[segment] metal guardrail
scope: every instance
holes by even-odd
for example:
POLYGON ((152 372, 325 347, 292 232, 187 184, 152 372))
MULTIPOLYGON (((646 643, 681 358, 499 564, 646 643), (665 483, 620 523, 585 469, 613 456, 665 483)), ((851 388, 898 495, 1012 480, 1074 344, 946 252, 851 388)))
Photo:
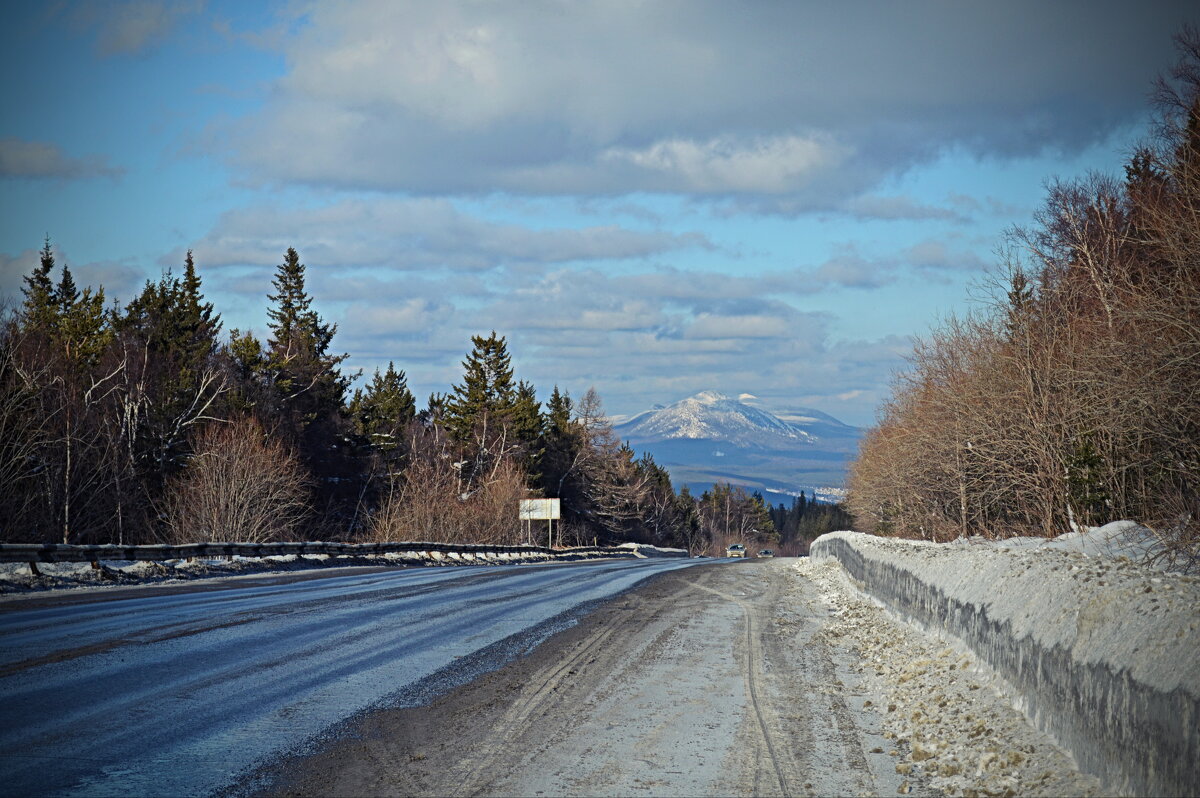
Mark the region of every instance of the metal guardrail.
POLYGON ((200 543, 176 545, 92 545, 0 543, 0 562, 13 563, 98 562, 103 560, 156 561, 193 558, 238 557, 254 558, 293 555, 370 556, 394 553, 413 553, 431 558, 436 554, 457 556, 449 559, 482 560, 500 560, 522 558, 568 559, 604 556, 639 556, 632 547, 582 547, 566 549, 554 549, 536 546, 510 546, 421 542, 373 543, 356 544, 329 542, 290 542, 286 543, 200 543))

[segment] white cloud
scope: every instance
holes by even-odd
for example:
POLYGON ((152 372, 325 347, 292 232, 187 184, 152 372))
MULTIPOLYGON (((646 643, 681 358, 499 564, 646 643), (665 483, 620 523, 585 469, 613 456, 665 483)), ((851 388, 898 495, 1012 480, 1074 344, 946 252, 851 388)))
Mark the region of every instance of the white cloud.
POLYGON ((940 271, 957 271, 980 272, 987 268, 986 262, 973 252, 962 250, 953 250, 943 241, 929 239, 917 243, 901 251, 900 257, 907 262, 921 269, 940 271))
MULTIPOLYGON (((616 195, 637 191, 721 193, 768 200, 779 210, 832 209, 865 190, 949 149, 1000 157, 1082 149, 1144 113, 1147 82, 1161 69, 1170 36, 1188 15, 1186 3, 1163 3, 1154 14, 1124 2, 1093 2, 1085 14, 1054 4, 873 4, 869 8, 818 4, 756 4, 749 8, 716 2, 669 0, 652 3, 509 4, 368 0, 356 3, 314 3, 296 34, 282 41, 289 68, 260 112, 214 131, 217 140, 231 142, 238 170, 264 179, 424 193, 491 192, 616 195), (1020 59, 1007 44, 1021 42, 1020 59)), ((876 198, 848 211, 889 218, 927 218, 937 210, 876 198)))
POLYGON ((663 187, 684 193, 759 193, 776 194, 796 190, 810 181, 814 173, 835 168, 847 157, 846 150, 823 137, 783 136, 745 140, 727 136, 703 142, 681 139, 662 140, 642 150, 611 148, 600 153, 601 162, 625 163, 664 177, 663 187))
MULTIPOLYGON (((536 229, 486 220, 460 211, 450 200, 378 198, 370 200, 344 200, 314 208, 252 207, 225 212, 211 231, 192 245, 197 257, 210 267, 233 265, 275 265, 289 246, 297 248, 305 262, 323 268, 353 266, 410 270, 443 269, 460 272, 478 272, 514 264, 545 264, 606 260, 637 260, 673 251, 714 247, 701 233, 634 230, 611 224, 580 228, 536 229)), ((178 263, 180 253, 170 253, 163 262, 178 263)))
MULTIPOLYGON (((856 218, 867 219, 919 221, 924 220, 941 220, 957 222, 967 222, 966 216, 961 212, 920 203, 909 197, 869 195, 852 198, 843 205, 842 210, 856 218)), ((964 207, 979 207, 965 204, 964 207)), ((964 196, 962 200, 971 200, 964 196)))

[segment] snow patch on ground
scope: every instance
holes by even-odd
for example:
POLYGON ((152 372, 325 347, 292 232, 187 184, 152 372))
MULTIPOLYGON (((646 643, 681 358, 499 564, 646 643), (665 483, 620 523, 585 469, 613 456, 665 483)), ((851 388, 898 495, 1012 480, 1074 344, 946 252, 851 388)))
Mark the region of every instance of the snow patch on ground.
POLYGON ((883 538, 852 532, 834 532, 815 541, 841 539, 874 557, 882 557, 958 602, 984 608, 992 619, 1009 621, 1013 640, 1029 636, 1047 651, 1061 646, 1082 663, 1110 663, 1129 672, 1130 677, 1166 692, 1182 687, 1194 695, 1200 695, 1200 668, 1194 654, 1200 647, 1200 577, 1171 573, 1130 559, 1121 552, 1129 551, 1129 527, 1113 524, 1092 532, 1068 534, 1052 540, 1014 539, 983 543, 934 543, 883 538))
POLYGON ((992 541, 977 538, 955 541, 952 545, 986 545, 1001 549, 1018 550, 1032 550, 1045 549, 1078 553, 1086 556, 1119 560, 1124 559, 1166 572, 1185 573, 1195 570, 1200 564, 1183 553, 1165 546, 1158 533, 1133 521, 1121 520, 1098 527, 1088 527, 1052 538, 1030 537, 1018 537, 992 541))
POLYGON ((0 563, 0 595, 36 591, 189 581, 199 579, 348 566, 373 566, 434 565, 439 563, 425 561, 410 553, 391 553, 371 556, 283 555, 255 558, 198 558, 191 560, 144 561, 104 560, 99 562, 99 568, 93 568, 90 563, 37 563, 39 575, 33 575, 28 563, 0 563))
POLYGON ((1137 793, 1174 792, 1194 778, 1200 739, 1194 720, 1200 701, 1200 578, 1133 561, 1128 554, 1153 550, 1143 529, 1129 524, 1110 525, 1052 540, 961 541, 945 544, 882 538, 849 531, 821 536, 811 547, 815 557, 838 558, 853 582, 903 620, 954 641, 999 671, 1016 688, 1012 693, 1014 705, 1073 754, 1082 769, 1101 778, 1106 790, 1137 793))
POLYGON ((871 691, 888 697, 886 705, 878 708, 883 716, 884 736, 894 745, 886 752, 895 758, 895 772, 905 778, 899 794, 930 790, 950 795, 981 796, 1021 795, 1042 796, 1101 794, 1100 785, 1096 778, 1080 773, 1072 757, 1012 706, 1014 698, 1005 682, 984 665, 947 642, 894 619, 858 591, 835 560, 802 558, 795 565, 800 575, 816 584, 833 614, 827 633, 848 642, 861 656, 851 668, 871 691))

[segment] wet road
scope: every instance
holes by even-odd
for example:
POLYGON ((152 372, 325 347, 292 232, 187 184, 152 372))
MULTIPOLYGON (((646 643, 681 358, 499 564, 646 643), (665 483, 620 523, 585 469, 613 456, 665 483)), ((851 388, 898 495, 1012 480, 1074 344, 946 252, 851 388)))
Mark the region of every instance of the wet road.
POLYGON ((279 755, 301 751, 306 742, 364 709, 423 701, 496 668, 572 622, 586 604, 618 593, 657 573, 692 566, 692 560, 640 560, 548 565, 404 570, 208 592, 145 596, 112 601, 23 608, 16 602, 0 603, 0 795, 201 795, 239 783, 248 772, 279 755))

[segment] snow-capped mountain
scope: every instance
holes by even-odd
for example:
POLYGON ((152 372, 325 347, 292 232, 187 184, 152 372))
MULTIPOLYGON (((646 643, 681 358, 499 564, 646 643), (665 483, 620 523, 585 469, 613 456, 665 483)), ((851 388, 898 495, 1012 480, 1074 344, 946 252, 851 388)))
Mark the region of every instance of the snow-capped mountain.
POLYGON ((861 431, 817 410, 802 409, 789 413, 786 420, 748 402, 756 398, 745 393, 737 399, 714 391, 705 391, 688 398, 639 414, 613 428, 616 433, 640 452, 649 453, 670 472, 677 486, 685 484, 699 491, 720 480, 762 492, 778 500, 787 494, 797 495, 802 489, 812 494, 815 488, 838 488, 843 484, 846 466, 856 450, 861 431))
POLYGON ((681 439, 719 441, 737 446, 771 449, 786 449, 815 444, 821 437, 854 435, 855 429, 819 411, 804 409, 802 418, 795 421, 785 421, 769 412, 715 391, 705 391, 670 405, 642 413, 614 428, 619 436, 633 442, 648 442, 681 439))

